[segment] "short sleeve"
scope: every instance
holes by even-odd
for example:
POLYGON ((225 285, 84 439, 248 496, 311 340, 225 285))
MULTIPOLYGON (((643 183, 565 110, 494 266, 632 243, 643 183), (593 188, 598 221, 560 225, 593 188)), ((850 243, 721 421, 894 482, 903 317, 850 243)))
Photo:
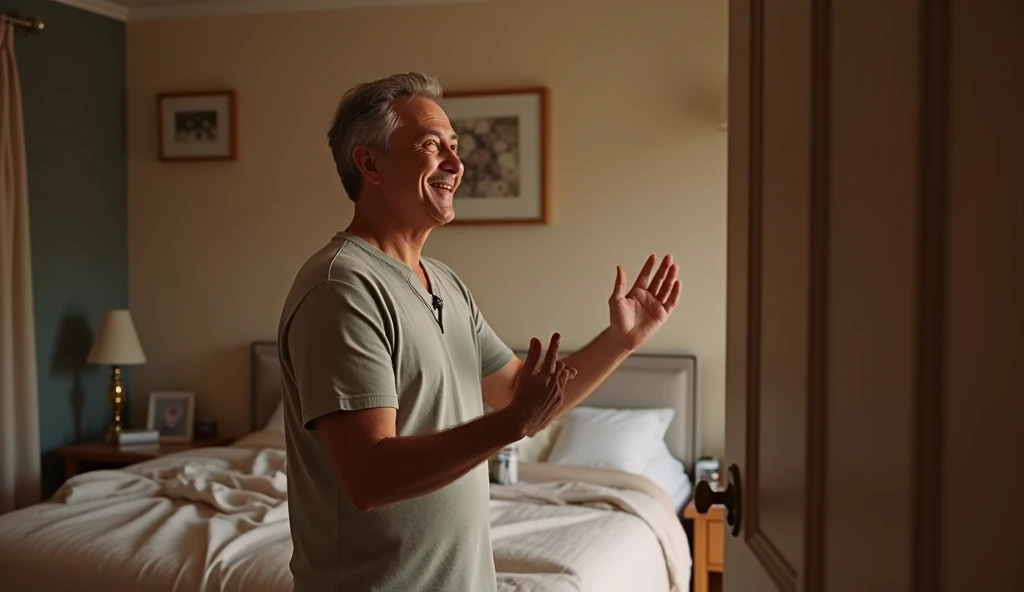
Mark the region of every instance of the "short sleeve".
POLYGON ((468 297, 471 310, 473 326, 477 335, 481 365, 481 376, 486 377, 496 372, 506 365, 514 356, 514 352, 507 346, 493 330, 480 310, 472 296, 467 290, 468 297))
POLYGON ((303 425, 308 429, 312 429, 314 420, 323 415, 340 410, 357 410, 378 407, 399 407, 392 355, 390 321, 383 306, 367 287, 345 281, 331 280, 319 284, 310 291, 292 316, 286 336, 290 362, 295 376, 303 425))

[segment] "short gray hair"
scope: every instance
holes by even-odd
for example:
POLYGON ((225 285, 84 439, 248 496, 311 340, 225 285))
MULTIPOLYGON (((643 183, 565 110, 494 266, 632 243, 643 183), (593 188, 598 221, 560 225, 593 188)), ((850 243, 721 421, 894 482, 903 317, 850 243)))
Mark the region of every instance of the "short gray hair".
POLYGON ((366 145, 383 152, 389 152, 391 136, 399 126, 398 116, 392 105, 394 100, 401 97, 421 96, 437 101, 442 97, 442 87, 436 78, 417 72, 409 72, 401 74, 394 74, 384 78, 359 84, 346 92, 338 107, 328 135, 328 142, 342 183, 350 199, 356 200, 361 190, 363 178, 352 156, 353 149, 358 145, 366 145))

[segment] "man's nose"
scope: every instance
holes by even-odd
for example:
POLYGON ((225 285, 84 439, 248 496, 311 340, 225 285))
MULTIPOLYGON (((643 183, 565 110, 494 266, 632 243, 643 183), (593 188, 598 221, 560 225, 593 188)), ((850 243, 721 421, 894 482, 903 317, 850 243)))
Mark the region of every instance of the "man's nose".
POLYGON ((444 148, 444 157, 440 166, 445 171, 454 175, 459 175, 463 172, 464 166, 461 160, 455 152, 449 148, 444 148))

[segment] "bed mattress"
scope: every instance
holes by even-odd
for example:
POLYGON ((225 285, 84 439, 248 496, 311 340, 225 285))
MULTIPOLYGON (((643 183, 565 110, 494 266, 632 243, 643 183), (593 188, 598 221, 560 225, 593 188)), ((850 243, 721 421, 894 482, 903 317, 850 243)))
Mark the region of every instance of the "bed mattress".
MULTIPOLYGON (((288 563, 292 550, 288 522, 285 452, 257 436, 235 446, 200 449, 163 457, 124 469, 82 473, 68 480, 51 500, 0 516, 0 566, 5 590, 108 590, 264 592, 291 591, 288 563)), ((539 465, 532 470, 525 466, 523 481, 513 486, 493 486, 490 510, 493 547, 500 591, 664 592, 688 589, 691 562, 687 543, 668 494, 650 489, 651 483, 607 472, 572 471, 539 465)))

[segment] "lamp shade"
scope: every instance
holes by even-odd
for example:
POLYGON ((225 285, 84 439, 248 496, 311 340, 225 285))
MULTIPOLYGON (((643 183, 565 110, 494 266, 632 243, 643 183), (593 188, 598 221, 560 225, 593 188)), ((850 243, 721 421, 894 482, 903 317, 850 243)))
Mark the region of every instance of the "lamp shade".
POLYGON ((146 358, 137 335, 130 311, 122 309, 115 309, 107 312, 103 317, 97 337, 90 350, 87 361, 92 364, 115 365, 123 365, 142 364, 146 362, 146 358))

